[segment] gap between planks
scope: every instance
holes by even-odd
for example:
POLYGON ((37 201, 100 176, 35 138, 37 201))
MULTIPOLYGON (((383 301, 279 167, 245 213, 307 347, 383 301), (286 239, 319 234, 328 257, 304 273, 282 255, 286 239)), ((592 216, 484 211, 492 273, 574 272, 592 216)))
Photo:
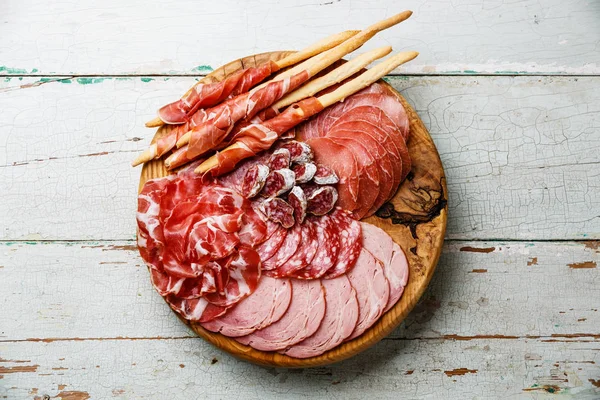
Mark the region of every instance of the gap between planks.
MULTIPOLYGON (((581 78, 600 77, 599 73, 582 74, 558 73, 549 73, 511 72, 504 72, 500 71, 495 73, 464 72, 428 73, 417 73, 413 72, 401 73, 391 73, 385 76, 390 77, 406 76, 407 77, 459 77, 463 76, 472 77, 566 77, 581 78)), ((76 78, 141 78, 145 77, 154 78, 204 78, 207 74, 133 74, 60 74, 56 75, 50 74, 5 74, 0 74, 0 78, 55 78, 56 80, 76 78)))

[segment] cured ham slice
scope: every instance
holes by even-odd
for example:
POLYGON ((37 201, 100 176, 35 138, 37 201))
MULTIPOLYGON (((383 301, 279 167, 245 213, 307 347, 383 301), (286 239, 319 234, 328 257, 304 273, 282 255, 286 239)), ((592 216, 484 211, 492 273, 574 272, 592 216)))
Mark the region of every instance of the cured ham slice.
POLYGON ((359 306, 359 315, 357 323, 352 333, 346 340, 350 340, 359 336, 369 328, 380 318, 383 313, 389 298, 389 284, 384 274, 383 267, 380 261, 373 257, 368 251, 363 249, 353 269, 347 275, 356 292, 359 306))
POLYGON ((341 276, 335 279, 325 280, 322 283, 325 290, 326 311, 320 326, 313 335, 287 349, 280 352, 289 356, 300 358, 305 358, 317 356, 337 346, 350 336, 354 329, 358 320, 359 308, 356 293, 350 282, 346 276, 341 276))
POLYGON ((326 307, 324 290, 319 280, 292 280, 292 298, 288 309, 281 319, 270 325, 249 335, 236 338, 238 342, 263 351, 273 351, 285 349, 305 339, 315 333, 319 327, 323 319, 326 307))
POLYGON ((408 262, 403 251, 392 239, 386 232, 372 224, 361 223, 363 238, 363 247, 377 259, 382 262, 385 276, 388 281, 390 289, 389 299, 383 311, 386 312, 395 305, 402 295, 405 287, 407 285, 409 274, 408 262))
POLYGON ((187 299, 182 299, 169 294, 165 299, 172 309, 179 313, 184 318, 191 321, 206 322, 218 317, 226 313, 229 308, 215 305, 210 303, 203 298, 187 299))
POLYGON ((241 301, 224 315, 201 325, 206 329, 213 332, 217 332, 230 337, 238 337, 248 335, 255 331, 266 327, 280 320, 288 308, 292 297, 292 289, 290 280, 284 279, 276 279, 265 276, 261 278, 256 290, 252 295, 241 301))
POLYGON ((315 138, 307 141, 313 150, 317 163, 326 165, 333 170, 335 174, 339 177, 338 190, 338 200, 339 206, 348 211, 353 211, 359 208, 358 198, 360 189, 359 184, 359 168, 354 154, 347 148, 338 144, 327 138, 315 138))

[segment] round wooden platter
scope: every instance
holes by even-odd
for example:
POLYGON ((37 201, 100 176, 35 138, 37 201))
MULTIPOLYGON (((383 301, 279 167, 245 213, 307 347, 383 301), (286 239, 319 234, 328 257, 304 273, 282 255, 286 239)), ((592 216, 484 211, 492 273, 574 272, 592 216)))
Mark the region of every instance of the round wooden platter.
MULTIPOLYGON (((384 85, 401 101, 407 112, 410 120, 411 137, 408 144, 413 163, 412 170, 392 200, 384 205, 376 214, 364 220, 385 230, 406 253, 409 263, 409 281, 401 298, 396 305, 378 320, 372 327, 359 337, 343 344, 319 356, 306 359, 299 359, 272 352, 259 351, 220 334, 210 332, 204 329, 198 324, 183 320, 200 336, 214 345, 237 357, 260 365, 289 368, 322 366, 343 360, 355 355, 375 344, 396 328, 413 308, 425 290, 435 270, 442 248, 447 220, 447 193, 445 175, 437 150, 426 128, 414 110, 399 93, 384 81, 379 81, 384 85)), ((231 62, 216 70, 202 80, 206 82, 219 81, 240 69, 254 66, 269 59, 277 60, 291 53, 282 51, 255 55, 231 62)), ((145 164, 142 168, 139 191, 148 179, 166 176, 168 172, 165 168, 162 160, 155 160, 145 164)), ((162 127, 157 130, 154 140, 165 133, 168 127, 162 127)))

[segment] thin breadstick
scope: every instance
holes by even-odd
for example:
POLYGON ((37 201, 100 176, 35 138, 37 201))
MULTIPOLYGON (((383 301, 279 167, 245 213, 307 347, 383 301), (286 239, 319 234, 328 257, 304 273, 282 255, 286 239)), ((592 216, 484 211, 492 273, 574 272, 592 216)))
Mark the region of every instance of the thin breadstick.
POLYGON ((335 84, 340 82, 356 73, 374 61, 387 55, 392 51, 392 46, 387 46, 381 48, 375 49, 365 53, 349 61, 327 74, 319 78, 310 81, 300 88, 281 99, 273 105, 273 108, 279 110, 289 105, 308 97, 312 96, 322 90, 335 84))
MULTIPOLYGON (((327 37, 303 49, 275 62, 278 70, 300 62, 312 57, 336 46, 360 32, 359 30, 347 30, 327 37)), ((145 123, 146 127, 159 127, 165 123, 158 117, 157 117, 145 123)), ((201 80, 194 85, 181 97, 186 97, 197 85, 203 83, 203 80, 201 80)))
MULTIPOLYGON (((419 53, 414 51, 398 53, 365 72, 356 78, 348 82, 332 92, 316 98, 324 108, 340 101, 375 82, 399 66, 417 57, 419 53)), ((218 157, 212 156, 197 167, 194 172, 202 174, 207 172, 214 168, 218 165, 218 157)), ((240 142, 236 142, 222 151, 224 152, 244 148, 246 145, 240 142)))

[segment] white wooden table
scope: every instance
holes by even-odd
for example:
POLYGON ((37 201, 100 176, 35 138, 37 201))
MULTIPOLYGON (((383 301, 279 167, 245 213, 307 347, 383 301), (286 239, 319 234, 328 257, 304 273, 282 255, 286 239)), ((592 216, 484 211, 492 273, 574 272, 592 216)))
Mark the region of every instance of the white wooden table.
POLYGON ((172 1, 153 4, 140 0, 49 2, 37 0, 5 0, 0 7, 0 300, 0 397, 9 399, 196 398, 318 399, 443 398, 600 398, 600 164, 600 4, 596 1, 390 1, 172 1), (179 96, 201 75, 226 62, 251 53, 302 47, 330 33, 362 27, 404 9, 416 12, 409 21, 379 35, 361 51, 388 43, 396 50, 418 49, 420 57, 388 78, 419 112, 438 146, 449 182, 449 222, 444 252, 432 282, 421 303, 392 335, 358 357, 331 367, 301 370, 267 369, 236 360, 199 339, 178 320, 153 289, 135 246, 136 189, 140 170, 128 166, 134 155, 146 146, 153 131, 142 127, 160 105, 179 96))

